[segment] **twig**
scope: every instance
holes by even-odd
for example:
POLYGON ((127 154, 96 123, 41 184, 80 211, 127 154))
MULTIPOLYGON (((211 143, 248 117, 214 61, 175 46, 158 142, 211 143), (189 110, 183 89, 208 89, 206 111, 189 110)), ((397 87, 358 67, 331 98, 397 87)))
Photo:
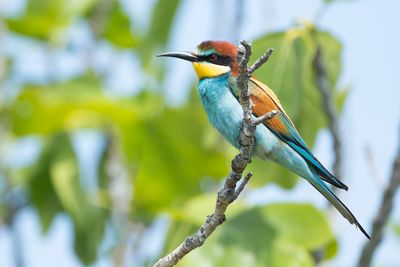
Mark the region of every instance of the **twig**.
POLYGON ((384 192, 380 206, 378 211, 375 216, 372 228, 371 239, 364 246, 358 263, 358 267, 370 267, 372 259, 377 248, 382 240, 383 236, 383 231, 391 213, 396 192, 397 192, 400 187, 400 144, 399 146, 399 150, 393 165, 392 171, 391 178, 384 192))
POLYGON ((252 176, 254 175, 252 174, 254 173, 250 172, 243 178, 242 178, 239 184, 236 189, 234 197, 234 200, 236 200, 242 192, 252 176))
POLYGON ((251 74, 252 74, 260 67, 266 62, 268 61, 271 54, 272 54, 273 50, 274 49, 270 48, 265 52, 265 54, 261 56, 258 60, 256 60, 254 64, 250 67, 249 72, 251 74))
POLYGON ((320 45, 316 39, 317 50, 315 55, 313 64, 314 70, 316 74, 316 79, 317 87, 322 95, 323 107, 328 120, 328 125, 333 141, 333 145, 334 153, 335 157, 333 167, 333 171, 334 175, 340 179, 342 176, 342 142, 340 136, 339 129, 339 125, 338 114, 334 104, 334 100, 332 96, 326 72, 326 69, 322 59, 322 49, 320 45))
POLYGON ((259 117, 253 118, 253 122, 257 125, 266 121, 272 118, 277 114, 277 110, 273 110, 273 111, 267 113, 259 117))
POLYGON ((160 259, 153 267, 162 267, 173 266, 179 262, 183 257, 193 250, 202 245, 205 241, 214 231, 217 227, 225 221, 225 213, 227 208, 240 194, 249 180, 252 174, 248 174, 242 179, 243 172, 248 164, 250 163, 254 145, 254 133, 257 125, 265 120, 272 118, 277 113, 274 111, 264 115, 262 120, 255 121, 252 115, 250 100, 247 85, 252 73, 248 67, 248 63, 252 52, 250 44, 243 40, 238 50, 239 74, 237 80, 237 85, 240 90, 240 101, 243 111, 243 124, 240 135, 240 148, 239 153, 232 161, 231 170, 224 183, 223 187, 218 193, 214 213, 210 215, 196 233, 186 238, 179 246, 166 256, 160 259), (240 180, 241 184, 237 185, 240 180))

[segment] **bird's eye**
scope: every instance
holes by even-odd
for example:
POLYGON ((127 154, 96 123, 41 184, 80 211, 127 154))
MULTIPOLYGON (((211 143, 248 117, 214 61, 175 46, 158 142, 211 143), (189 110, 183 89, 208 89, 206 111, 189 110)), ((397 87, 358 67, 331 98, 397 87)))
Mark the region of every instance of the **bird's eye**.
POLYGON ((215 54, 210 54, 209 56, 209 60, 213 61, 217 59, 219 57, 215 54))

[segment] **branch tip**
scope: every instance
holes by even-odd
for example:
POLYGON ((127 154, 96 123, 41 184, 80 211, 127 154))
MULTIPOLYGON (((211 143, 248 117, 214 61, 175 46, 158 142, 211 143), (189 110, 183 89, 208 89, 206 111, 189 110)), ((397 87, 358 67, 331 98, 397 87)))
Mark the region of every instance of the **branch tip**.
POLYGON ((252 125, 256 126, 269 120, 273 118, 279 112, 276 110, 271 110, 273 111, 263 114, 263 115, 252 119, 252 125))
POLYGON ((270 56, 273 52, 274 50, 271 48, 270 48, 257 60, 256 60, 254 64, 249 68, 248 72, 250 76, 259 68, 268 61, 270 56))

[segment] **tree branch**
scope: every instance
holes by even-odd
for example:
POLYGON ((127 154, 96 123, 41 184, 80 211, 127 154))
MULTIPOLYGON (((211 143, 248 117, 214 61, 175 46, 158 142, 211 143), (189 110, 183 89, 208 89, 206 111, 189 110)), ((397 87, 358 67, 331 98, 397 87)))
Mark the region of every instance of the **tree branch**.
MULTIPOLYGON (((238 51, 239 73, 237 80, 237 85, 240 90, 240 103, 242 107, 244 119, 240 135, 240 147, 239 154, 234 157, 231 166, 231 170, 224 183, 223 187, 218 193, 214 213, 210 215, 196 233, 188 237, 175 249, 156 263, 153 267, 162 267, 173 266, 179 262, 182 258, 193 250, 202 245, 205 241, 214 231, 217 227, 225 221, 225 213, 228 207, 240 194, 249 180, 252 174, 248 174, 242 179, 243 172, 248 164, 250 163, 253 152, 254 142, 254 133, 257 125, 264 121, 273 117, 277 113, 275 111, 265 114, 262 119, 256 120, 253 118, 248 88, 248 81, 251 76, 253 70, 248 68, 248 63, 252 52, 251 45, 245 41, 241 41, 238 51), (241 184, 237 185, 240 180, 241 184)), ((269 56, 263 56, 263 61, 260 66, 266 62, 272 51, 268 50, 269 56)))
MULTIPOLYGON (((316 52, 313 59, 313 70, 315 73, 315 79, 316 87, 320 92, 322 100, 322 107, 328 122, 328 128, 333 141, 334 162, 333 165, 333 174, 339 179, 343 179, 343 167, 342 146, 342 142, 340 134, 339 124, 338 113, 336 109, 334 99, 331 92, 332 91, 329 84, 325 65, 323 61, 323 53, 322 48, 320 44, 317 39, 316 32, 313 32, 313 36, 314 42, 316 46, 316 52)), ((313 254, 317 267, 323 259, 325 253, 325 249, 319 249, 313 253, 313 254)), ((328 202, 328 210, 333 208, 332 204, 328 202)), ((331 188, 336 191, 335 187, 331 188)))
POLYGON ((328 120, 328 124, 329 130, 333 140, 333 145, 334 153, 335 157, 333 167, 333 171, 334 175, 341 179, 343 170, 342 165, 342 142, 340 137, 339 128, 339 122, 336 108, 335 108, 333 96, 332 96, 326 72, 326 69, 322 59, 323 55, 322 49, 320 45, 316 39, 317 50, 315 55, 313 64, 314 70, 316 74, 316 81, 317 87, 322 95, 323 107, 328 120))
POLYGON ((364 246, 358 263, 358 267, 370 267, 372 259, 377 248, 381 242, 383 237, 383 231, 392 210, 396 192, 397 192, 400 187, 400 144, 399 149, 393 165, 391 177, 388 185, 386 186, 378 212, 375 216, 372 228, 371 238, 364 246))

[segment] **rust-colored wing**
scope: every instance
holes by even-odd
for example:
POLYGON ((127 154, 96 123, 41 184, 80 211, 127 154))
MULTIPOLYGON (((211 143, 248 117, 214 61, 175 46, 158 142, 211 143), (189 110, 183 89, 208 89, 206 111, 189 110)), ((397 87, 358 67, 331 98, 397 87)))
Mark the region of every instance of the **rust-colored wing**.
POLYGON ((264 125, 280 139, 287 144, 299 154, 320 176, 324 180, 340 188, 347 190, 347 186, 331 174, 314 156, 300 135, 292 122, 286 113, 274 92, 264 84, 254 78, 251 78, 248 85, 253 112, 256 116, 260 116, 275 109, 278 113, 273 118, 264 122, 264 125))

